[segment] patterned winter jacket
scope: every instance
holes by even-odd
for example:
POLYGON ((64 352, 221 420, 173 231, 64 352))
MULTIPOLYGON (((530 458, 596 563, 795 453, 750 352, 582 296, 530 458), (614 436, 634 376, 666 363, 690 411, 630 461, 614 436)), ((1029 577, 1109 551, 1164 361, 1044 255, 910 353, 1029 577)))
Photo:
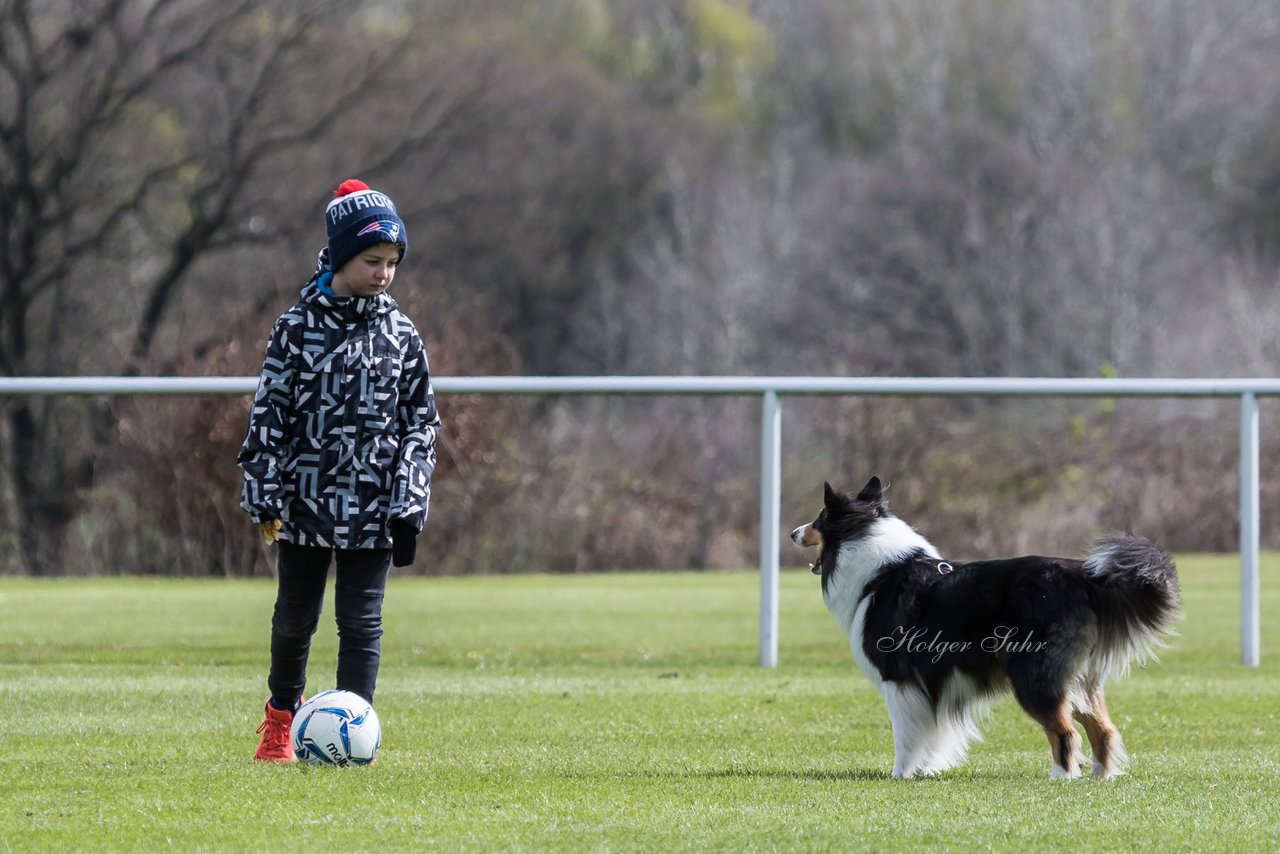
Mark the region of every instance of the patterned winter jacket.
POLYGON ((256 522, 283 519, 280 539, 298 544, 349 549, 391 547, 388 521, 402 517, 420 531, 427 517, 437 437, 440 426, 424 345, 413 323, 386 293, 371 297, 335 297, 321 292, 314 277, 303 290, 299 302, 279 318, 272 329, 246 438, 237 460, 244 473, 242 504, 256 522))

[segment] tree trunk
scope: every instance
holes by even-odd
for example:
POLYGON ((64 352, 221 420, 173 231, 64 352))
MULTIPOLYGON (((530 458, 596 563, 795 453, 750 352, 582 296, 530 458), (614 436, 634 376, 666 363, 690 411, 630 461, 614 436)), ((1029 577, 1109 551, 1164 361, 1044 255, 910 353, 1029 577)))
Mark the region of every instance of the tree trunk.
POLYGON ((13 441, 11 464, 16 508, 14 513, 23 570, 34 577, 55 574, 61 563, 66 534, 76 509, 75 495, 79 492, 61 477, 41 477, 40 465, 60 465, 53 461, 55 456, 45 446, 29 403, 21 400, 13 407, 10 418, 10 430, 13 441), (62 482, 66 485, 56 493, 49 485, 62 482))

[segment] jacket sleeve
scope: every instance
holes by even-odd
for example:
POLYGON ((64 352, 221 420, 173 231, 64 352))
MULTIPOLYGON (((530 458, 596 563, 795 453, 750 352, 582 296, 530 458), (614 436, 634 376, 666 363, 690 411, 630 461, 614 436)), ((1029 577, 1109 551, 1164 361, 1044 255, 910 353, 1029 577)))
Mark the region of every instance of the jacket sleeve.
POLYGON ((282 316, 273 327, 268 343, 261 375, 250 416, 248 432, 237 460, 244 476, 241 505, 257 523, 282 518, 284 499, 282 470, 288 451, 289 427, 293 414, 291 389, 294 377, 294 363, 290 355, 289 324, 282 316))
POLYGON ((400 448, 393 488, 390 517, 404 519, 420 532, 425 523, 429 508, 431 481, 436 462, 436 444, 441 425, 430 377, 427 352, 419 335, 410 323, 399 385, 397 419, 400 430, 400 448))

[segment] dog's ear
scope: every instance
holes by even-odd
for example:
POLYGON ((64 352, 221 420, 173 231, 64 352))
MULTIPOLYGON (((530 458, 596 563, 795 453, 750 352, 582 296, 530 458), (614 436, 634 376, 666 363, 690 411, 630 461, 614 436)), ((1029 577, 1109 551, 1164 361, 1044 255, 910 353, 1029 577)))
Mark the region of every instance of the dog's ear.
POLYGON ((879 505, 883 502, 883 489, 882 484, 878 476, 872 476, 857 496, 858 501, 879 505))
POLYGON ((838 497, 838 493, 834 490, 828 482, 824 482, 824 506, 830 507, 835 502, 838 497))

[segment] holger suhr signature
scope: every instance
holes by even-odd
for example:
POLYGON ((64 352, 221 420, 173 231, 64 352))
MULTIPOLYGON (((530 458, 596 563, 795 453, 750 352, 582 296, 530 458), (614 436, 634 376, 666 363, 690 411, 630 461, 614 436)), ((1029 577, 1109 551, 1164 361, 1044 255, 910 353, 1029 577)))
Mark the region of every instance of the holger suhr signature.
MULTIPOLYGON (((932 661, 937 663, 944 655, 970 651, 976 646, 974 641, 956 641, 943 638, 941 630, 936 631, 931 638, 927 627, 896 627, 891 635, 880 638, 875 645, 880 652, 905 651, 912 654, 933 653, 932 661)), ((990 653, 1006 652, 1011 653, 1041 651, 1048 645, 1046 641, 1033 640, 1034 631, 1028 632, 1025 638, 1018 639, 1020 632, 1016 627, 999 626, 991 634, 975 643, 983 651, 990 653)))

